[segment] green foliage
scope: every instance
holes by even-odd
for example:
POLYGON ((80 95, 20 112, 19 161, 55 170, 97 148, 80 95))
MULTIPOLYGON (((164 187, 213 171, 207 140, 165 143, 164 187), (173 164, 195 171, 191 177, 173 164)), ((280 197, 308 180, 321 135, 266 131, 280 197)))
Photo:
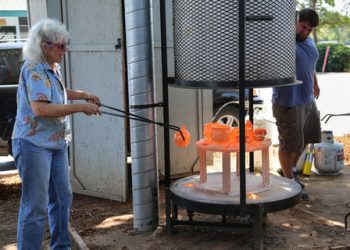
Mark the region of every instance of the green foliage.
POLYGON ((320 55, 316 68, 317 71, 320 72, 322 71, 322 66, 323 66, 326 49, 329 45, 330 51, 328 59, 327 67, 326 68, 326 72, 345 72, 350 71, 350 47, 347 47, 341 44, 318 44, 317 47, 318 50, 320 55))
POLYGON ((322 6, 326 5, 334 7, 335 3, 335 1, 333 0, 297 0, 297 5, 300 9, 304 8, 309 7, 316 9, 317 9, 322 6))
POLYGON ((321 41, 336 41, 341 44, 343 44, 350 45, 350 25, 346 26, 342 26, 330 28, 328 27, 322 27, 317 30, 318 32, 318 40, 321 41))
POLYGON ((327 8, 321 8, 319 12, 321 22, 320 24, 322 27, 326 27, 324 26, 331 28, 342 26, 350 25, 350 18, 341 14, 341 13, 333 11, 328 11, 327 8))

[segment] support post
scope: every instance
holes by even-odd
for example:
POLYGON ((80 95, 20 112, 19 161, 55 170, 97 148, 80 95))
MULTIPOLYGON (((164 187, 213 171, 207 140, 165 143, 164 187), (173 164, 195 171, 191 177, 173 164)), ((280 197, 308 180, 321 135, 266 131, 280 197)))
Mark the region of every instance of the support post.
POLYGON ((264 213, 262 204, 257 204, 252 206, 252 230, 253 236, 254 250, 262 250, 263 248, 263 213, 264 213))
MULTIPOLYGON (((166 24, 166 1, 160 0, 160 8, 161 30, 161 41, 162 63, 161 61, 162 69, 162 77, 163 99, 164 106, 163 109, 163 120, 165 124, 169 124, 169 118, 168 95, 168 75, 167 52, 167 47, 166 24)), ((167 126, 164 126, 164 151, 165 185, 166 211, 166 230, 167 234, 171 234, 172 230, 171 218, 170 183, 170 152, 169 129, 167 126)))
POLYGON ((240 210, 242 216, 246 216, 246 185, 245 162, 245 102, 245 17, 246 19, 245 12, 245 0, 239 0, 239 125, 240 123, 239 130, 240 138, 239 142, 240 142, 239 148, 240 160, 240 210))

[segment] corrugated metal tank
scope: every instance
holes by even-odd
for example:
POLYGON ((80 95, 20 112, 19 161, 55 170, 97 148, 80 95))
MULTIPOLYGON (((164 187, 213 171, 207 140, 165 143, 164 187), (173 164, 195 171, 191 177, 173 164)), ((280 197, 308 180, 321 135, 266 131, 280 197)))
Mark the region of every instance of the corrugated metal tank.
MULTIPOLYGON (((175 45, 175 84, 182 87, 209 88, 231 88, 238 87, 239 73, 239 1, 226 0, 214 1, 193 1, 173 0, 174 29, 175 45)), ((245 87, 261 87, 292 84, 296 82, 295 77, 295 1, 281 1, 277 0, 263 1, 246 1, 245 71, 246 78, 245 87)))

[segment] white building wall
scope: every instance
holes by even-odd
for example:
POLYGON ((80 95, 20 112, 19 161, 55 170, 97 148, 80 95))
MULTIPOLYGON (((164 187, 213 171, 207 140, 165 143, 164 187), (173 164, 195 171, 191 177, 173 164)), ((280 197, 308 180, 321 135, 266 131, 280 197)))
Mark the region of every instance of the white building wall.
POLYGON ((37 22, 39 20, 48 17, 48 11, 47 1, 45 0, 27 0, 27 4, 29 20, 29 26, 31 26, 37 22))
MULTIPOLYGON (((123 49, 116 49, 118 38, 123 39, 123 32, 121 0, 104 0, 102 5, 99 0, 67 0, 61 1, 29 0, 29 13, 31 25, 39 20, 47 17, 59 19, 64 23, 70 32, 69 49, 62 64, 66 82, 66 86, 75 89, 79 89, 96 94, 104 104, 124 110, 125 106, 125 97, 124 60, 123 49)), ((74 192, 123 201, 127 200, 127 185, 126 124, 124 119, 106 115, 89 117, 83 114, 74 114, 71 119, 72 123, 73 140, 70 146, 71 179, 74 192)))

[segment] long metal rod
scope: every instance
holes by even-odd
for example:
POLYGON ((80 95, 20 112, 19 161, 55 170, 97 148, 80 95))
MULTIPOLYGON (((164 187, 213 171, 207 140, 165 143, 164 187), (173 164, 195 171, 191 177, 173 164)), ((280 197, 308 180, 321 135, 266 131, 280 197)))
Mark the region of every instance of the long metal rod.
POLYGON ((239 119, 240 127, 239 125, 240 141, 240 196, 241 212, 241 216, 246 214, 246 185, 245 162, 245 103, 245 0, 239 0, 239 119))
POLYGON ((125 116, 115 114, 108 112, 103 111, 101 112, 109 115, 113 115, 130 119, 141 121, 148 123, 155 124, 161 126, 165 126, 169 127, 169 128, 180 132, 184 140, 184 137, 180 129, 180 127, 167 123, 163 122, 159 122, 151 120, 147 118, 133 114, 129 112, 119 109, 106 105, 105 105, 101 103, 100 106, 103 107, 125 114, 125 116))
POLYGON ((161 122, 154 121, 140 117, 135 117, 125 114, 123 115, 105 111, 101 111, 102 114, 105 114, 113 116, 127 119, 132 120, 148 123, 158 125, 163 127, 167 127, 172 130, 178 131, 180 134, 183 140, 185 141, 185 137, 184 137, 183 133, 179 127, 170 124, 166 124, 161 122))
MULTIPOLYGON (((161 49, 162 59, 161 63, 162 67, 162 77, 163 99, 164 106, 163 109, 163 119, 164 123, 169 123, 169 118, 168 95, 168 74, 167 51, 167 47, 166 24, 166 5, 164 0, 160 0, 160 15, 161 23, 160 21, 161 29, 161 49)), ((164 158, 165 180, 165 187, 166 209, 166 232, 170 235, 172 230, 171 219, 170 191, 170 151, 169 132, 169 128, 164 127, 164 158)))
MULTIPOLYGON (((249 107, 248 111, 249 115, 249 120, 250 120, 252 124, 254 124, 254 120, 253 117, 254 113, 253 106, 253 90, 251 87, 249 90, 249 96, 248 101, 249 107)), ((249 170, 251 173, 254 172, 254 153, 253 151, 249 153, 249 170)))

